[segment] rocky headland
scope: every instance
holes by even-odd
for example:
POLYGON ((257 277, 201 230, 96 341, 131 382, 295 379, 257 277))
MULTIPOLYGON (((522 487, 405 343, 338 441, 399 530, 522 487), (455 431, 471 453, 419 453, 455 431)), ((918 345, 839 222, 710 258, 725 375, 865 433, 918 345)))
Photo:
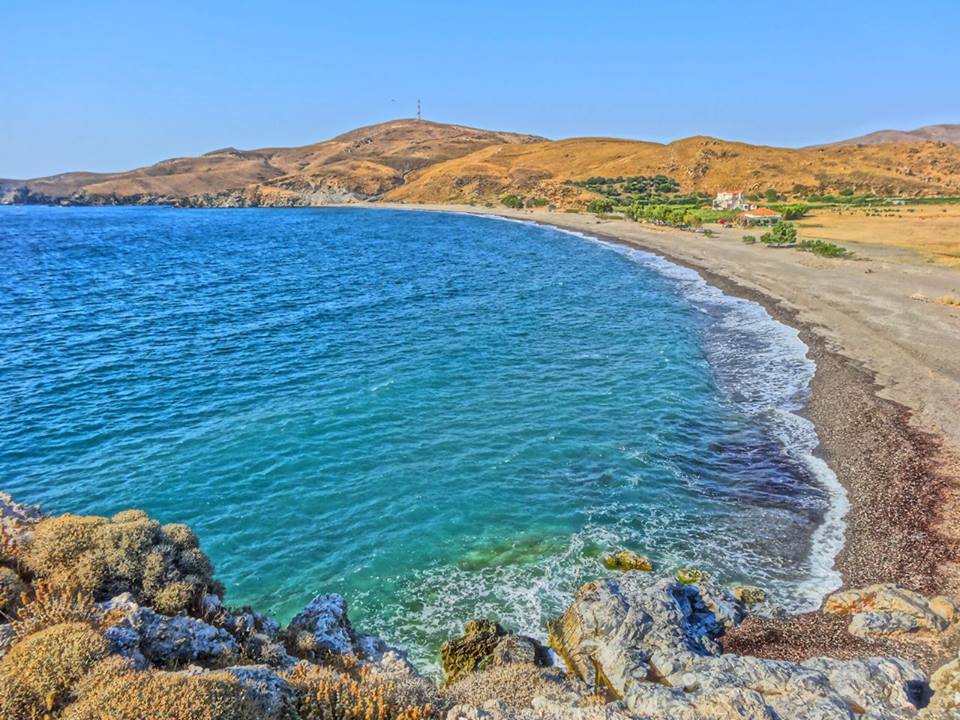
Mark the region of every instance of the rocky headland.
POLYGON ((448 639, 441 648, 442 680, 421 675, 401 650, 352 626, 343 597, 333 594, 318 595, 285 626, 249 608, 230 608, 194 533, 186 525, 162 524, 136 509, 112 517, 52 516, 0 494, 0 717, 11 719, 126 720, 157 718, 212 720, 350 719, 541 720, 552 719, 749 720, 908 719, 944 720, 960 716, 960 598, 946 595, 929 597, 891 584, 849 589, 828 597, 819 614, 833 623, 840 643, 860 656, 754 657, 741 649, 750 643, 736 633, 750 619, 768 624, 770 631, 785 620, 758 587, 729 588, 695 568, 660 573, 644 558, 619 548, 607 561, 615 575, 582 585, 561 617, 544 629, 549 647, 486 619, 467 619, 462 637, 448 639))

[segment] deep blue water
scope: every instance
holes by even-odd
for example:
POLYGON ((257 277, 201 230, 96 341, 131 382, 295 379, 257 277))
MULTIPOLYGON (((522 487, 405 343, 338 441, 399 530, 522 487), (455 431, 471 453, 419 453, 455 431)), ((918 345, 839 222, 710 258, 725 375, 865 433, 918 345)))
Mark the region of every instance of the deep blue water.
POLYGON ((228 601, 289 617, 318 591, 344 593, 356 624, 409 648, 424 663, 440 639, 474 615, 494 617, 516 629, 542 635, 544 620, 560 611, 578 584, 604 573, 597 555, 621 544, 649 554, 661 565, 697 564, 725 579, 781 588, 781 598, 797 606, 811 602, 837 579, 829 569, 840 526, 834 516, 844 502, 828 469, 809 455, 817 441, 811 425, 799 416, 813 369, 795 332, 772 321, 756 304, 724 297, 693 274, 649 255, 533 225, 463 215, 360 209, 244 210, 3 207, 0 215, 0 488, 53 511, 110 514, 131 505, 195 528, 228 588, 228 601))

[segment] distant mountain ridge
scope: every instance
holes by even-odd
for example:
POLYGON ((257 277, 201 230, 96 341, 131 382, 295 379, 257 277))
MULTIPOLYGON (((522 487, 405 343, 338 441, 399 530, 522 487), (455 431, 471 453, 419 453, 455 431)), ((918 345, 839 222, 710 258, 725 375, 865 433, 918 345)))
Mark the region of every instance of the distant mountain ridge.
MULTIPOLYGON (((313 206, 335 203, 382 201, 458 203, 496 202, 507 193, 535 197, 558 207, 580 207, 594 195, 568 181, 594 177, 666 175, 678 181, 682 192, 711 194, 726 188, 761 193, 769 188, 795 195, 847 191, 888 195, 931 196, 960 195, 960 145, 940 139, 960 130, 960 125, 933 126, 909 132, 910 142, 850 141, 812 148, 776 148, 695 136, 666 144, 611 138, 573 138, 560 140, 403 118, 354 130, 325 141, 300 147, 241 150, 228 146, 196 157, 176 158, 121 173, 70 172, 26 181, 0 180, 0 203, 97 204, 166 204, 189 207, 313 206)), ((866 137, 883 137, 887 130, 866 137)))
POLYGON ((812 147, 823 147, 839 145, 867 145, 887 143, 903 143, 928 141, 960 144, 960 124, 934 124, 907 131, 890 129, 877 131, 864 135, 827 144, 812 147))

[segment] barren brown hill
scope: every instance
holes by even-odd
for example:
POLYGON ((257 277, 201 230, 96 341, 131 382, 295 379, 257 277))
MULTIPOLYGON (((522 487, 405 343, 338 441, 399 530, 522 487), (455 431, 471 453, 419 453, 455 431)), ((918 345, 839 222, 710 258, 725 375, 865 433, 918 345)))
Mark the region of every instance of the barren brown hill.
POLYGON ((693 137, 666 144, 607 138, 579 138, 551 141, 531 136, 414 120, 397 120, 348 132, 325 142, 294 148, 270 148, 246 151, 226 148, 197 157, 167 160, 145 168, 114 174, 69 173, 27 181, 0 181, 0 202, 54 202, 84 204, 137 203, 169 203, 188 206, 298 206, 384 199, 411 202, 494 202, 507 193, 537 196, 563 207, 580 206, 591 194, 564 181, 599 176, 666 175, 679 181, 682 192, 713 193, 724 188, 756 192, 772 188, 787 194, 835 193, 848 189, 861 193, 914 196, 960 196, 960 146, 941 142, 892 143, 788 149, 729 142, 706 137, 693 137))
MULTIPOLYGON (((926 126, 909 131, 895 130, 890 129, 873 132, 865 135, 839 141, 828 145, 844 145, 921 142, 925 141, 942 142, 960 144, 960 124, 941 124, 926 126)), ((822 145, 814 147, 826 147, 827 145, 822 145)))
POLYGON ((295 148, 270 148, 246 151, 227 148, 195 157, 166 160, 145 168, 114 174, 69 173, 26 181, 1 181, 0 196, 7 195, 8 201, 35 202, 69 200, 80 202, 163 202, 180 201, 191 196, 214 196, 249 187, 266 186, 260 193, 269 195, 288 190, 300 195, 328 193, 334 199, 376 196, 402 183, 407 174, 430 164, 455 158, 495 144, 531 142, 541 139, 530 136, 413 120, 398 120, 351 131, 328 141, 295 148))
POLYGON ((785 149, 725 141, 704 137, 692 137, 665 145, 617 139, 587 138, 488 148, 467 156, 434 165, 412 175, 404 185, 388 193, 386 199, 411 202, 465 202, 488 199, 508 193, 543 197, 559 204, 571 203, 583 194, 578 188, 562 185, 564 179, 580 180, 593 176, 666 175, 676 179, 684 192, 715 192, 726 188, 760 192, 772 187, 781 192, 798 194, 836 192, 849 188, 858 193, 917 195, 960 195, 960 146, 937 143, 892 144, 801 149, 785 149))

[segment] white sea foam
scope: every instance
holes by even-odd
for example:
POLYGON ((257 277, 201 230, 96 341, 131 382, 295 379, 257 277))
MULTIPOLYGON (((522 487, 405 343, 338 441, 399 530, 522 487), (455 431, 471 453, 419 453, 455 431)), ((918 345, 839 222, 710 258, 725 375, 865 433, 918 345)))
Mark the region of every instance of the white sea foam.
MULTIPOLYGON (((828 464, 815 453, 820 444, 815 425, 801 414, 807 402, 816 366, 807 356, 808 348, 800 338, 798 330, 776 320, 758 303, 726 294, 708 283, 695 270, 681 266, 651 252, 609 241, 582 232, 551 226, 553 230, 585 239, 618 253, 666 278, 688 302, 711 317, 705 349, 719 386, 742 412, 758 419, 763 418, 774 431, 791 460, 808 471, 823 488, 830 500, 823 518, 811 539, 807 578, 796 584, 797 597, 787 604, 797 611, 817 609, 825 595, 840 587, 842 580, 833 563, 843 544, 849 502, 845 490, 828 464)), ((491 216, 504 221, 535 225, 540 224, 530 220, 491 216)))
POLYGON ((798 330, 776 320, 758 303, 726 294, 708 283, 695 270, 678 265, 650 252, 607 241, 581 233, 557 228, 557 230, 589 240, 621 254, 667 278, 684 297, 696 307, 709 314, 716 323, 710 330, 706 350, 720 386, 741 410, 754 417, 766 416, 791 458, 810 472, 827 492, 830 501, 822 521, 812 536, 807 579, 797 584, 795 610, 816 610, 825 595, 841 586, 842 580, 833 563, 842 546, 849 503, 845 490, 828 464, 816 454, 820 441, 814 424, 801 414, 809 397, 809 390, 816 368, 815 363, 807 357, 808 348, 800 338, 798 330))

